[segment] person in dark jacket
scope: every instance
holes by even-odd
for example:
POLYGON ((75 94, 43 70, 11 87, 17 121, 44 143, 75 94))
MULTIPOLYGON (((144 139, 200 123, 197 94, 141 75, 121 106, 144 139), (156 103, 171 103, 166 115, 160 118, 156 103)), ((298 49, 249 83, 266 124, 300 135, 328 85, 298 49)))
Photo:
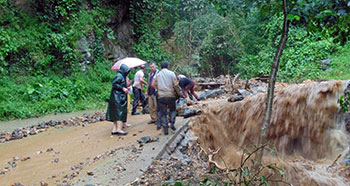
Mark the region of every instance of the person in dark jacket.
POLYGON ((112 135, 125 135, 128 133, 122 130, 124 126, 129 126, 126 124, 127 118, 127 92, 128 94, 127 82, 126 80, 128 75, 130 71, 130 69, 127 65, 123 64, 122 64, 119 71, 115 77, 113 79, 112 84, 112 88, 106 115, 106 120, 109 121, 114 122, 114 126, 112 130, 112 135))

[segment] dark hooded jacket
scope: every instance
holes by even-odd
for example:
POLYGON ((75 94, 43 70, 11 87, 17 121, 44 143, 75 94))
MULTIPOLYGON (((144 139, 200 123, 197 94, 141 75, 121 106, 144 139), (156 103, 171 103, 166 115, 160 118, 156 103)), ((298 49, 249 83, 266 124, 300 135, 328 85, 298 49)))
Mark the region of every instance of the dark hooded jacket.
POLYGON ((106 116, 106 120, 114 122, 115 121, 119 121, 126 122, 127 116, 127 94, 121 89, 126 88, 127 88, 126 78, 129 72, 130 72, 130 68, 126 65, 122 64, 118 73, 117 74, 113 79, 112 84, 112 88, 111 92, 108 106, 106 116))

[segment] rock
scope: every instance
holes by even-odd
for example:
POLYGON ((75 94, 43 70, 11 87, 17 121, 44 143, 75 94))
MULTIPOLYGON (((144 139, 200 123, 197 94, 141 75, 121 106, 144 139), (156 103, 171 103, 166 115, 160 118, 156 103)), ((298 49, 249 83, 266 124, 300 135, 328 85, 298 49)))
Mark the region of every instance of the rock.
POLYGON ((48 183, 47 183, 43 181, 40 182, 41 186, 48 186, 48 183))
POLYGON ((184 118, 187 118, 192 116, 199 115, 203 112, 202 111, 198 109, 185 109, 184 114, 184 118))
POLYGON ((20 183, 15 183, 10 186, 25 186, 20 183))
POLYGON ((46 124, 44 123, 42 123, 38 125, 38 128, 41 129, 46 128, 46 124))
POLYGON ((12 166, 14 168, 17 166, 15 162, 14 161, 11 161, 7 163, 12 166))
POLYGON ((117 171, 125 171, 126 169, 125 168, 121 166, 118 166, 116 167, 117 171))
POLYGON ((15 129, 12 133, 11 136, 11 140, 19 139, 23 138, 23 134, 21 133, 19 129, 15 129))
POLYGON ((21 159, 21 161, 25 161, 31 158, 29 157, 25 157, 21 159))
POLYGON ((135 153, 136 151, 137 153, 137 148, 134 146, 133 145, 131 151, 135 153))
POLYGON ((47 149, 46 152, 50 152, 53 151, 53 148, 51 147, 47 149))
POLYGON ((36 129, 37 128, 35 128, 31 130, 29 134, 32 135, 34 135, 38 133, 36 129))
POLYGON ((243 100, 245 98, 243 96, 238 94, 235 94, 233 95, 229 98, 228 99, 229 102, 234 102, 243 100))
POLYGON ((94 174, 94 173, 90 171, 86 173, 88 174, 86 175, 93 176, 94 174))
POLYGON ((54 158, 56 159, 52 160, 52 163, 58 163, 59 162, 59 158, 54 158))
POLYGON ((200 93, 199 100, 209 99, 207 98, 213 98, 223 94, 224 93, 222 89, 217 89, 207 92, 205 92, 201 94, 200 93))
POLYGON ((59 122, 57 120, 55 121, 50 120, 48 123, 49 123, 49 125, 53 127, 54 126, 58 125, 59 122))
POLYGON ((331 63, 331 59, 327 58, 329 59, 322 60, 321 62, 323 70, 326 70, 327 69, 329 64, 331 63))
POLYGON ((155 136, 156 137, 152 137, 151 140, 153 142, 158 142, 159 141, 159 137, 155 136))
POLYGON ((137 140, 138 143, 146 143, 150 142, 151 139, 150 136, 147 136, 143 137, 137 140))
POLYGON ((238 92, 244 97, 248 97, 246 96, 252 95, 252 93, 246 90, 242 89, 238 89, 238 92))
POLYGON ((30 131, 24 130, 21 132, 23 133, 23 137, 27 137, 28 136, 30 131))

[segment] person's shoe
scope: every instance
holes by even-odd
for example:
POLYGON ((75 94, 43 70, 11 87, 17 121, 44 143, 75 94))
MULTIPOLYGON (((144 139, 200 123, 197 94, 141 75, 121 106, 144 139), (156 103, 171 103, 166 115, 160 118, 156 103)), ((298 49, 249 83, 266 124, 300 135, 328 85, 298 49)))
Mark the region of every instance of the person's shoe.
POLYGON ((156 123, 156 121, 149 121, 148 124, 152 124, 156 123))
POLYGON ((131 125, 127 123, 123 123, 123 127, 131 127, 131 125))
POLYGON ((164 129, 164 135, 168 135, 168 128, 166 127, 162 128, 164 129))
POLYGON ((176 131, 176 128, 173 126, 169 127, 174 131, 176 131))
POLYGON ((127 135, 128 133, 124 131, 119 131, 121 132, 113 132, 110 134, 115 135, 127 135))
POLYGON ((140 113, 136 112, 135 112, 130 115, 140 115, 140 113))
POLYGON ((161 128, 162 127, 158 127, 157 125, 157 130, 160 130, 161 128))

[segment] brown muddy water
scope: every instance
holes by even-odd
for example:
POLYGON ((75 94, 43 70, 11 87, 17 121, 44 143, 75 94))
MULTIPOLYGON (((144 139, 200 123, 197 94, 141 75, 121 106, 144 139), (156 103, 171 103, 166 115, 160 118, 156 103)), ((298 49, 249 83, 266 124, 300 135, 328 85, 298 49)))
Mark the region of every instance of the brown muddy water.
MULTIPOLYGON (((337 117, 339 109, 338 98, 343 93, 346 81, 329 81, 319 83, 315 82, 310 82, 302 84, 284 86, 276 89, 272 112, 271 124, 268 129, 267 134, 267 138, 271 144, 270 149, 274 149, 278 155, 269 155, 269 152, 265 152, 264 163, 275 163, 285 171, 284 180, 285 181, 294 185, 350 185, 350 167, 342 163, 342 158, 348 153, 349 141, 349 135, 344 128, 344 123, 338 123, 337 117), (340 153, 342 157, 339 160, 337 166, 329 167, 340 153)), ((266 107, 266 92, 248 97, 241 101, 205 110, 203 114, 193 119, 190 124, 190 128, 198 138, 199 143, 203 149, 207 154, 218 150, 213 159, 221 169, 234 169, 238 167, 241 161, 242 153, 242 148, 252 149, 252 146, 257 144, 259 137, 266 107)))

